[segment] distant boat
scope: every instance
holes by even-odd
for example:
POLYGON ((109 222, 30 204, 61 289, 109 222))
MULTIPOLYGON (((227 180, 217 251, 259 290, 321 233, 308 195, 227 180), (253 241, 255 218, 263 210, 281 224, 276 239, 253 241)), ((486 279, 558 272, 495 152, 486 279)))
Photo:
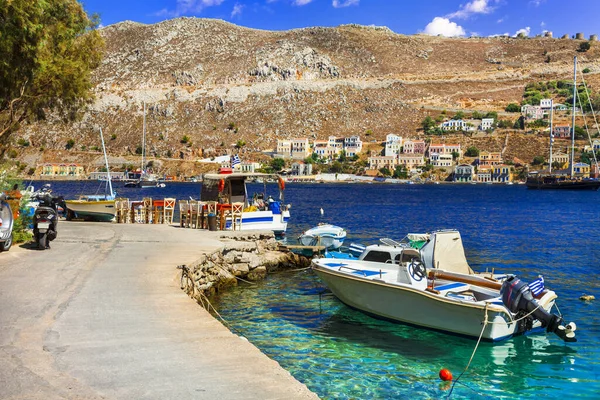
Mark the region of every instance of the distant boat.
POLYGON ((298 239, 303 246, 325 246, 326 249, 337 249, 341 247, 346 237, 346 232, 344 228, 329 224, 319 224, 319 225, 304 232, 298 239))
POLYGON ((112 221, 115 217, 115 195, 113 191, 107 156, 103 136, 102 129, 100 129, 100 133, 104 155, 107 173, 106 186, 106 193, 103 195, 82 195, 76 200, 66 200, 67 212, 67 221, 76 218, 80 218, 88 220, 101 221, 112 221))
POLYGON ((143 108, 143 127, 142 150, 142 161, 140 178, 134 181, 125 183, 124 187, 131 188, 162 188, 166 187, 166 184, 159 182, 154 175, 148 174, 145 168, 145 147, 146 125, 146 106, 144 101, 143 108))
POLYGON ((575 116, 577 93, 577 80, 576 76, 577 72, 577 56, 574 60, 573 102, 572 124, 571 139, 571 150, 569 158, 569 164, 570 166, 568 174, 552 174, 552 149, 554 138, 553 132, 552 115, 553 106, 550 107, 550 140, 549 163, 548 173, 536 172, 529 174, 526 180, 526 185, 528 189, 534 189, 543 190, 547 189, 556 190, 598 190, 600 187, 600 180, 592 178, 584 178, 574 176, 574 160, 575 116))

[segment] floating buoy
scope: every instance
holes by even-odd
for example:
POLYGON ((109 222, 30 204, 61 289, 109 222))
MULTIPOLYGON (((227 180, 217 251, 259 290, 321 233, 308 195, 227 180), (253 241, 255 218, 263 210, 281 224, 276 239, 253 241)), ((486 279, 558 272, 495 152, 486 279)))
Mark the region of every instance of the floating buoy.
POLYGON ((452 374, 448 369, 443 368, 443 369, 440 370, 439 375, 440 379, 444 381, 450 381, 453 379, 452 374))
POLYGON ((591 295, 582 295, 579 299, 583 301, 590 301, 595 300, 595 296, 591 295))

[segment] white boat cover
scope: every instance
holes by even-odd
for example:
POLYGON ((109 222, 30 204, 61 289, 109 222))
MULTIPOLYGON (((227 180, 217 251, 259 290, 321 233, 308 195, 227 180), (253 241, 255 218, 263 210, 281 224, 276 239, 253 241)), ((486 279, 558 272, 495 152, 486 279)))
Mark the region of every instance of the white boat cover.
POLYGON ((422 258, 427 268, 436 268, 447 271, 465 274, 473 274, 474 272, 468 264, 464 251, 461 237, 459 231, 439 231, 431 234, 431 239, 421 250, 422 258))

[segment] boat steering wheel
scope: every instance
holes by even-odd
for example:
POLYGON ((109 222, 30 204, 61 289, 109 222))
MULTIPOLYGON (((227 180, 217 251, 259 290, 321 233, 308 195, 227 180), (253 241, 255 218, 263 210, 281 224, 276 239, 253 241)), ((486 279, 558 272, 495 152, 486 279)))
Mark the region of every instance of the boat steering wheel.
POLYGON ((408 267, 408 271, 413 279, 418 282, 422 281, 426 276, 426 268, 422 261, 416 258, 413 258, 409 264, 408 267))

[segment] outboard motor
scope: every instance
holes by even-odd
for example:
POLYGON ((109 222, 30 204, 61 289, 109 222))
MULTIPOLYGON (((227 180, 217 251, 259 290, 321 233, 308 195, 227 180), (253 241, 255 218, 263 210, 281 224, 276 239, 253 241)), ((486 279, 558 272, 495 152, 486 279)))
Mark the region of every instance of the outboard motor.
MULTIPOLYGON (((509 276, 503 283, 500 291, 504 305, 512 312, 518 314, 526 315, 531 313, 531 317, 540 321, 543 327, 545 327, 547 332, 553 332, 566 342, 576 342, 575 334, 576 326, 574 323, 570 323, 565 326, 562 318, 557 315, 548 313, 534 298, 529 285, 514 276, 509 276)), ((522 333, 530 329, 533 321, 530 320, 524 324, 520 325, 520 332, 522 333)))

